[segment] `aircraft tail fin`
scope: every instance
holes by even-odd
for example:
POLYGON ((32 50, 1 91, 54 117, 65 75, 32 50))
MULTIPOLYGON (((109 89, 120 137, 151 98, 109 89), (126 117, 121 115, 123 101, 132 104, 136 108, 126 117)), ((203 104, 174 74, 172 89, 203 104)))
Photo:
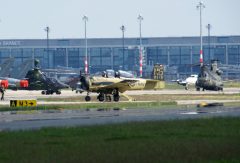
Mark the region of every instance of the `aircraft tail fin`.
POLYGON ((25 78, 26 75, 29 70, 32 69, 34 60, 32 59, 27 59, 29 60, 25 60, 21 65, 16 67, 15 69, 16 70, 12 72, 11 77, 18 79, 22 79, 25 78))
POLYGON ((11 70, 13 66, 14 62, 14 58, 11 57, 7 59, 0 65, 0 76, 3 77, 9 77, 11 72, 11 70))

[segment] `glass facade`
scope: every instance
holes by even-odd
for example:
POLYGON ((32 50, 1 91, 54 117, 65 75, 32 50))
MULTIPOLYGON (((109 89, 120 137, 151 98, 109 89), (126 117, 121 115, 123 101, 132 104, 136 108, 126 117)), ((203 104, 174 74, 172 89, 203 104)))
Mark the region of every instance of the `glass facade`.
MULTIPOLYGON (((1 41, 7 41, 5 40, 0 40, 0 60, 1 64, 5 58, 11 57, 15 57, 15 65, 19 65, 29 58, 37 58, 40 62, 40 66, 45 69, 50 68, 56 68, 60 66, 66 67, 79 68, 80 70, 84 70, 85 48, 84 39, 70 39, 68 40, 50 40, 49 48, 46 48, 46 40, 18 40, 18 44, 15 46, 2 46, 1 41)), ((197 67, 191 67, 190 65, 199 63, 199 55, 200 49, 198 37, 179 38, 143 38, 143 44, 144 50, 143 73, 148 74, 150 73, 150 68, 155 64, 162 64, 168 67, 174 66, 178 68, 178 74, 186 74, 197 73, 200 69, 197 67)), ((89 71, 92 73, 109 69, 117 70, 121 69, 131 71, 135 71, 138 75, 139 69, 139 45, 138 47, 139 39, 137 38, 127 38, 125 41, 125 48, 122 47, 122 38, 110 39, 106 39, 88 39, 88 57, 89 71)), ((218 59, 221 64, 228 64, 238 66, 240 65, 240 36, 231 36, 227 37, 212 37, 210 46, 208 42, 204 42, 203 51, 204 62, 209 63, 211 59, 218 59)))

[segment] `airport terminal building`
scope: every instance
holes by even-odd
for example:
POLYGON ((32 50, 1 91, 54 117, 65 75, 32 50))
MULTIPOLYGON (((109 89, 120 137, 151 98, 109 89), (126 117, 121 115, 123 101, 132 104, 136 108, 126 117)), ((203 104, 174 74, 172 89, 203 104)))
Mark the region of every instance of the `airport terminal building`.
MULTIPOLYGON (((19 39, 15 40, 0 40, 0 62, 2 63, 6 58, 13 57, 15 58, 15 65, 19 65, 24 61, 30 58, 35 58, 39 60, 42 68, 47 69, 57 68, 58 66, 67 67, 78 68, 84 71, 85 47, 85 39, 19 39)), ((199 67, 190 65, 199 63, 200 39, 199 37, 153 37, 149 38, 142 38, 142 44, 144 48, 143 53, 143 76, 149 76, 151 73, 153 65, 157 63, 165 65, 167 72, 169 78, 174 78, 183 75, 187 75, 198 72, 199 67)), ((88 40, 88 61, 90 73, 101 71, 108 69, 133 71, 139 74, 139 38, 92 38, 88 40)), ((240 36, 213 36, 209 37, 203 37, 203 52, 204 62, 208 64, 211 59, 218 59, 222 65, 225 77, 232 78, 240 78, 239 71, 240 73, 240 36)))

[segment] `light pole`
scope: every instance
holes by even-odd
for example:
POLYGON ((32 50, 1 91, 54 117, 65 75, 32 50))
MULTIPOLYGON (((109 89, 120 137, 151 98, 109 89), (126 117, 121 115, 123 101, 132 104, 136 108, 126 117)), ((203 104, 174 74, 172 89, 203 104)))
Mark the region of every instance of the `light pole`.
POLYGON ((210 56, 210 31, 212 27, 211 24, 209 24, 205 27, 208 29, 208 49, 209 59, 211 59, 210 56))
POLYGON ((125 69, 125 62, 124 64, 125 60, 125 57, 124 52, 125 54, 124 43, 124 33, 126 29, 124 25, 123 24, 120 28, 122 31, 122 51, 123 55, 122 53, 123 57, 123 62, 122 63, 124 71, 125 69))
POLYGON ((202 9, 205 8, 205 4, 204 6, 203 2, 200 1, 198 5, 197 4, 197 9, 201 10, 200 11, 200 66, 203 66, 203 52, 202 37, 202 9))
MULTIPOLYGON (((46 31, 47 35, 47 53, 48 59, 49 57, 49 35, 50 29, 48 25, 44 30, 46 31)), ((49 59, 48 60, 48 69, 49 67, 49 59)))
POLYGON ((143 19, 144 18, 140 15, 138 16, 139 24, 140 39, 139 48, 139 56, 140 70, 139 68, 140 72, 139 70, 140 74, 140 77, 142 77, 143 72, 142 65, 143 67, 143 63, 142 48, 142 37, 141 30, 142 26, 141 28, 141 23, 143 19))
POLYGON ((88 19, 88 18, 85 14, 82 19, 83 19, 85 28, 85 74, 89 73, 88 72, 88 55, 87 52, 88 54, 87 40, 87 24, 86 26, 88 19))

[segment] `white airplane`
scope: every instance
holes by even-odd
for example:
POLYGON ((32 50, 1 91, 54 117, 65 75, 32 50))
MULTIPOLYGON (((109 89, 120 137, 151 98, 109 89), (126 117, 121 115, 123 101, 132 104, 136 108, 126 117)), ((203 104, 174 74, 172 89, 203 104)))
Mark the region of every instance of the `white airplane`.
POLYGON ((198 77, 198 75, 194 74, 193 74, 184 80, 179 79, 177 80, 173 80, 173 82, 177 82, 180 86, 181 85, 185 86, 185 89, 188 90, 189 89, 189 85, 195 85, 198 77))

